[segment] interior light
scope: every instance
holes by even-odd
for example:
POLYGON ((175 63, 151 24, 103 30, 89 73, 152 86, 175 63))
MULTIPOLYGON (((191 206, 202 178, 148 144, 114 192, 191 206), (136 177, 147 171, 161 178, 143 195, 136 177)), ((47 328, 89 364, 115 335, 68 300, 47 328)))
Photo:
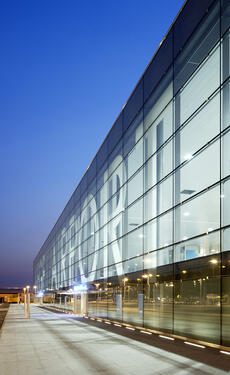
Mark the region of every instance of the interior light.
POLYGON ((214 230, 214 229, 210 227, 209 229, 208 227, 208 232, 210 232, 214 230))
POLYGON ((211 258, 210 263, 215 264, 219 263, 218 262, 217 259, 212 259, 211 258))
POLYGON ((185 274, 187 273, 187 270, 182 270, 182 273, 185 274))
POLYGON ((185 155, 184 158, 185 161, 190 160, 193 158, 193 155, 189 153, 185 155))
POLYGON ((191 214, 188 212, 184 212, 183 215, 185 216, 189 216, 191 214))

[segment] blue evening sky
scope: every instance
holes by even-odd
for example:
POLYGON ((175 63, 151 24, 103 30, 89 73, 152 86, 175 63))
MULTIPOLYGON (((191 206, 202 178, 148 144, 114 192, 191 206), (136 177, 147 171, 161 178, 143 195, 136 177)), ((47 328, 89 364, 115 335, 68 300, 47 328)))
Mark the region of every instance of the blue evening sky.
POLYGON ((76 0, 5 0, 0 2, 0 169, 1 173, 0 188, 0 286, 24 285, 32 282, 32 261, 91 161, 171 24, 183 4, 184 0, 122 0, 111 1, 99 0, 80 1, 76 0))

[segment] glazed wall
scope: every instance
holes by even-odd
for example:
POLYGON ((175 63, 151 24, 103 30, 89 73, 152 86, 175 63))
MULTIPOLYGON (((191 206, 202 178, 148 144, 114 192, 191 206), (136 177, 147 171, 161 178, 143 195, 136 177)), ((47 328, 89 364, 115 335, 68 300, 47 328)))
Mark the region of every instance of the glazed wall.
POLYGON ((44 244, 34 262, 34 278, 39 290, 51 289, 56 290, 84 282, 89 286, 89 313, 202 340, 229 345, 230 341, 230 163, 230 31, 230 6, 228 1, 191 0, 187 2, 140 81, 44 244))

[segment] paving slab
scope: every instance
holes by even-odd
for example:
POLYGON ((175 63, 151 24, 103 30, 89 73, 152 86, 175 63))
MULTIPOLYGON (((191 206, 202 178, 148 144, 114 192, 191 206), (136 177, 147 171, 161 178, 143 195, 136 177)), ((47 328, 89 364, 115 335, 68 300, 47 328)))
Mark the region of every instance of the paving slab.
POLYGON ((228 372, 178 354, 134 340, 132 337, 127 337, 91 324, 70 314, 57 313, 42 309, 37 306, 31 306, 31 319, 25 319, 23 305, 10 305, 9 309, 0 333, 0 375, 67 375, 71 374, 78 375, 102 374, 107 375, 130 375, 143 374, 148 375, 157 374, 161 375, 176 374, 180 375, 195 374, 206 375, 210 374, 220 375, 228 372))

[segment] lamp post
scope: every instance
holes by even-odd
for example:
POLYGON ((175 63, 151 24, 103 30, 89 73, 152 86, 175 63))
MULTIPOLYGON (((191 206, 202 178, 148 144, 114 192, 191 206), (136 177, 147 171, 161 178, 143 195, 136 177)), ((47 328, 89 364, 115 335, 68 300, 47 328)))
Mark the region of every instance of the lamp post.
POLYGON ((26 314, 26 288, 23 288, 24 294, 24 314, 26 314))
POLYGON ((30 296, 29 289, 30 291, 30 286, 26 286, 27 296, 27 319, 31 318, 30 317, 30 296))

